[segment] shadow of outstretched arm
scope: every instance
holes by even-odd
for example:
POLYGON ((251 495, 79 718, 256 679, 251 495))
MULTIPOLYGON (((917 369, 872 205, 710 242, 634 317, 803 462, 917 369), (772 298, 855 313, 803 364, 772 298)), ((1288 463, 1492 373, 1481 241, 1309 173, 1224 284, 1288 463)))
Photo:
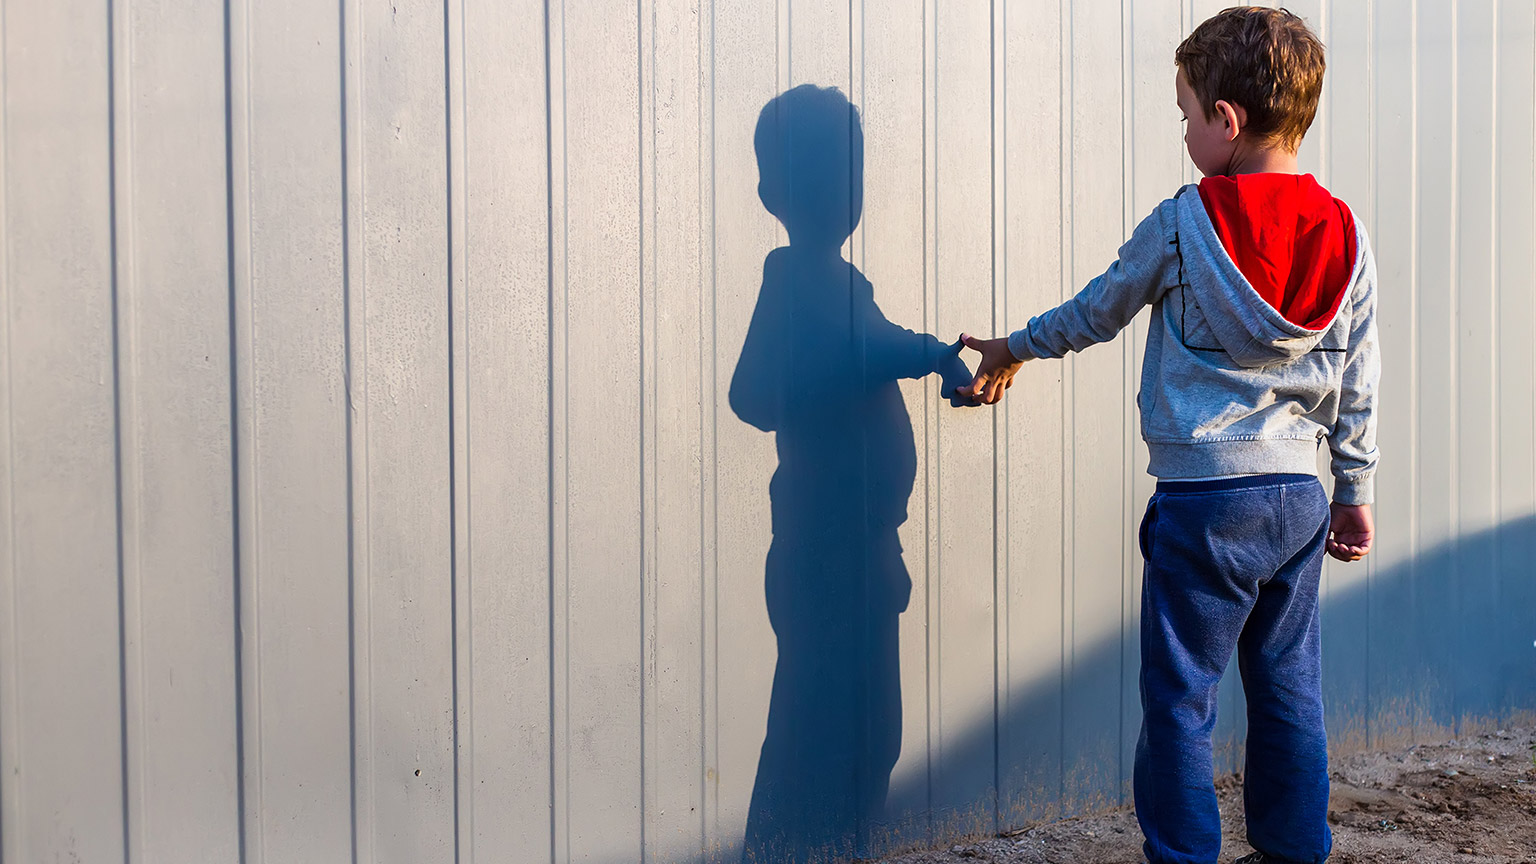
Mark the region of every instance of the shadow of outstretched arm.
POLYGON ((869 283, 860 280, 865 334, 865 386, 874 387, 888 381, 907 379, 920 379, 937 372, 940 376, 941 395, 957 406, 970 406, 970 401, 956 395, 956 387, 970 383, 972 374, 960 356, 962 345, 958 339, 953 343, 945 343, 936 336, 903 328, 887 319, 874 301, 869 283))

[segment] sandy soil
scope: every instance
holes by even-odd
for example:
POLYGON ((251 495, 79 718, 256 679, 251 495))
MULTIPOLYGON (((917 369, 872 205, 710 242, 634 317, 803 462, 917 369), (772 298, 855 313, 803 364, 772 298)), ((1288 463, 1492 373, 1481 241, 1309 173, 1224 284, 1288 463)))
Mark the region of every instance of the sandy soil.
MULTIPOLYGON (((1378 864, 1384 862, 1479 864, 1536 864, 1536 731, 1536 727, 1500 731, 1441 744, 1421 745, 1402 751, 1358 755, 1334 761, 1330 813, 1334 834, 1333 864, 1378 864)), ((1140 861, 1140 834, 1133 813, 1128 808, 1097 816, 1043 824, 1010 835, 941 850, 908 853, 883 860, 883 864, 1042 864, 1133 864, 1140 861)), ((1251 852, 1243 837, 1240 783, 1233 777, 1217 785, 1224 825, 1223 862, 1251 852)))

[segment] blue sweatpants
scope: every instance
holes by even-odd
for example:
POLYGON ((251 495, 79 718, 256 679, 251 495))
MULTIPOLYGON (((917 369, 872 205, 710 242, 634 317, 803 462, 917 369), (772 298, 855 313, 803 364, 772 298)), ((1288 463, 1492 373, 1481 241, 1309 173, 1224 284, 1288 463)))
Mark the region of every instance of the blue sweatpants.
POLYGON ((1320 682, 1319 581, 1329 523, 1329 503, 1318 479, 1308 475, 1272 474, 1221 480, 1159 483, 1142 522, 1139 541, 1146 561, 1141 622, 1141 693, 1144 715, 1135 757, 1134 793, 1137 816, 1145 836, 1144 853, 1151 864, 1209 864, 1217 861, 1221 837, 1211 755, 1219 679, 1236 649, 1247 700, 1248 732, 1243 794, 1250 845, 1280 862, 1323 862, 1332 849, 1326 818, 1329 787, 1320 682))

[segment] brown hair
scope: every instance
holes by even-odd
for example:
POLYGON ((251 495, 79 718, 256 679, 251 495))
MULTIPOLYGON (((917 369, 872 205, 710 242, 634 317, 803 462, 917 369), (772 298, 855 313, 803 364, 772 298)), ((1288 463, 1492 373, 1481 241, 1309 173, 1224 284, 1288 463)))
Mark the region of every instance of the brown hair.
POLYGON ((1248 132, 1295 151, 1314 118, 1325 72, 1324 46, 1302 19, 1286 10, 1257 7, 1234 7, 1223 11, 1201 23, 1177 48, 1174 60, 1199 101, 1207 119, 1214 117, 1216 101, 1223 100, 1246 109, 1248 132))

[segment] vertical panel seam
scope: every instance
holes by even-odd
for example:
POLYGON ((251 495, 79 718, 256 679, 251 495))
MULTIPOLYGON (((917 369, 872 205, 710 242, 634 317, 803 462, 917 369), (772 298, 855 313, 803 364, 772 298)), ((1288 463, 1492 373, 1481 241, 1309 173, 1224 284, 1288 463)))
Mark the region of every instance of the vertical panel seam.
MULTIPOLYGON (((452 532, 457 550, 459 524, 463 525, 464 561, 454 561, 454 585, 457 592, 459 565, 464 567, 464 619, 458 617, 458 599, 454 598, 454 667, 456 677, 459 667, 457 649, 461 624, 463 629, 465 681, 455 677, 455 789, 462 788, 463 775, 468 774, 468 806, 455 793, 456 833, 456 855, 474 861, 475 720, 474 705, 474 576, 472 406, 473 339, 469 326, 471 299, 470 295, 469 170, 468 131, 467 4, 460 0, 457 28, 460 135, 456 143, 463 156, 458 165, 462 194, 457 218, 463 223, 461 268, 455 271, 463 281, 463 308, 456 310, 464 321, 463 366, 463 460, 464 478, 462 523, 456 523, 452 532), (460 754, 468 748, 467 766, 460 767, 460 754), (461 685, 465 691, 460 699, 461 685)), ((453 128, 452 91, 447 115, 453 128)), ((456 246, 450 242, 450 266, 456 246)), ((445 63, 452 69, 452 56, 445 56, 445 63)), ((450 313, 450 333, 454 332, 453 317, 450 313)), ((451 394, 458 394, 455 384, 449 388, 451 394)), ((455 44, 450 30, 449 49, 455 44)), ((455 280, 450 278, 450 298, 455 280)), ((458 417, 456 405, 451 416, 458 417)), ((459 500, 456 490, 453 501, 459 500)))
POLYGON ((1418 567, 1420 509, 1420 469, 1422 464, 1418 418, 1420 408, 1419 389, 1420 380, 1419 319, 1419 279, 1422 263, 1422 223, 1419 210, 1420 199, 1419 166, 1420 159, 1419 106, 1420 75, 1418 54, 1419 8, 1418 0, 1413 0, 1410 10, 1409 64, 1410 68, 1410 158, 1409 175, 1410 201, 1410 233, 1413 251, 1409 270, 1410 318, 1408 330, 1410 348, 1409 377, 1409 415, 1410 507, 1408 533, 1411 584, 1417 585, 1418 567))
MULTIPOLYGON (((651 392, 647 398, 642 392, 642 412, 648 405, 650 466, 642 459, 643 477, 649 478, 650 527, 651 543, 642 556, 642 567, 646 570, 644 578, 651 589, 650 622, 642 622, 642 635, 646 637, 645 650, 652 670, 658 668, 661 587, 659 562, 660 536, 659 393, 661 382, 659 355, 662 340, 659 326, 660 282, 659 205, 658 178, 659 166, 656 104, 660 103, 657 93, 657 53, 658 17, 657 4, 653 1, 650 5, 650 31, 649 50, 650 76, 651 182, 653 193, 650 202, 650 214, 652 254, 649 292, 652 314, 649 320, 652 358, 649 377, 642 379, 642 387, 649 382, 651 392)), ((655 694, 642 693, 642 720, 648 707, 654 712, 655 694)), ((642 852, 648 856, 646 848, 649 836, 642 830, 642 852)), ((638 41, 637 53, 644 68, 645 56, 638 41)), ((660 734, 655 723, 650 723, 652 734, 660 734)), ((642 161, 642 193, 645 178, 642 161)), ((642 766, 648 752, 642 750, 642 766)), ((656 778, 648 775, 649 780, 654 786, 656 778)), ((642 542, 648 535, 642 530, 642 542)), ((642 495, 647 484, 642 481, 642 495)), ((642 256, 644 235, 642 222, 642 256)), ((644 139, 642 134, 641 143, 643 155, 644 139)), ((646 332, 642 325, 642 341, 646 332)), ((645 202, 642 194, 642 213, 645 202)), ((642 324, 646 321, 642 312, 642 324)))
MULTIPOLYGON (((991 802, 994 832, 1000 829, 1002 817, 1002 754, 1000 656, 1002 625, 1003 597, 999 589, 1005 582, 1002 571, 1005 559, 1002 539, 1006 534, 1007 514, 1003 509, 1006 505, 1006 410, 994 410, 992 414, 992 538, 992 708, 991 712, 992 764, 991 802)), ((1006 278, 1006 266, 1000 267, 998 248, 999 223, 998 156, 999 131, 998 100, 997 0, 989 2, 989 166, 990 207, 989 214, 990 239, 989 258, 991 266, 990 328, 994 338, 1002 324, 1000 278, 1006 278)))
MULTIPOLYGON (((932 621, 934 656, 932 692, 938 705, 938 723, 930 725, 937 727, 941 771, 947 767, 942 762, 945 745, 945 714, 942 709, 945 692, 945 565, 945 545, 941 540, 934 552, 934 579, 932 621)), ((934 329, 938 329, 939 292, 943 282, 938 273, 938 242, 941 233, 938 221, 938 177, 938 79, 938 0, 932 0, 932 29, 926 34, 933 46, 934 67, 931 84, 934 97, 934 147, 932 162, 934 197, 929 203, 934 234, 934 293, 934 329)), ((937 421, 939 406, 932 394, 932 387, 923 387, 923 403, 927 405, 934 433, 934 521, 932 537, 942 538, 945 522, 943 511, 943 482, 945 478, 945 462, 943 458, 943 424, 937 421)), ((932 798, 927 805, 932 808, 932 798)))
MULTIPOLYGON (((1059 117, 1058 138, 1059 193, 1058 200, 1058 234, 1061 271, 1059 297, 1065 299, 1072 278, 1071 257, 1069 253, 1071 230, 1065 217, 1070 206, 1070 141, 1074 130, 1071 106, 1072 71, 1068 59, 1071 55, 1071 0, 1058 0, 1058 66, 1061 110, 1059 117)), ((1068 687, 1069 635, 1067 613, 1069 570, 1075 563, 1075 555, 1071 555, 1075 520, 1067 507, 1062 506, 1061 544, 1063 555, 1059 576, 1062 601, 1060 634, 1058 739, 1063 744, 1058 750, 1058 802, 1064 800, 1066 789, 1066 699, 1068 687)), ((1073 466, 1068 452, 1070 420, 1062 411, 1062 450, 1060 462, 1060 482, 1065 506, 1073 466)), ((1060 377, 1064 402, 1071 392, 1073 361, 1068 359, 1060 377)))
POLYGON ((453 90, 450 0, 442 0, 443 49, 445 208, 445 286, 446 292, 448 495, 450 698, 450 740, 452 772, 452 838, 453 860, 457 864, 461 856, 460 772, 458 635, 459 631, 458 600, 458 503, 456 397, 455 341, 454 266, 454 181, 453 90))
MULTIPOLYGON (((922 147, 922 212, 924 236, 922 245, 923 303, 924 331, 930 330, 928 277, 929 269, 927 233, 930 229, 928 191, 928 142, 930 119, 928 115, 928 82, 930 71, 928 61, 929 29, 928 0, 921 5, 921 49, 923 60, 921 65, 922 147)), ((925 718, 925 786, 928 838, 931 842, 933 835, 932 809, 934 780, 933 737, 933 707, 935 683, 934 643, 936 631, 933 602, 924 602, 925 718)), ((924 460, 924 583, 928 598, 934 597, 933 536, 935 518, 933 508, 933 475, 935 468, 930 457, 934 443, 928 439, 933 411, 928 387, 923 389, 925 443, 924 460)))
MULTIPOLYGON (((1448 403, 1453 408, 1449 413, 1449 459, 1450 489, 1459 491, 1449 496, 1448 503, 1451 509, 1451 535, 1450 578, 1453 584, 1458 583, 1462 574, 1461 557, 1462 510, 1459 492, 1460 466, 1460 412, 1462 392, 1460 377, 1463 367, 1460 354, 1462 340, 1460 339, 1462 287, 1461 282, 1461 262, 1462 246, 1461 229, 1460 108, 1458 96, 1461 81, 1460 22, 1460 5, 1458 0, 1451 0, 1450 7, 1450 106, 1449 113, 1451 213, 1448 285, 1450 326, 1446 328, 1450 344, 1447 355, 1450 365, 1448 403)), ((1458 681, 1452 681, 1453 728, 1459 737, 1462 727, 1462 687, 1458 681)), ((1456 602, 1458 620, 1461 603, 1456 602)))
POLYGON ((5 385, 3 389, 6 431, 5 443, 7 459, 4 474, 5 508, 0 513, 5 520, 4 534, 10 593, 7 615, 9 643, 5 647, 6 669, 0 670, 0 864, 5 864, 7 848, 22 846, 17 837, 23 827, 19 789, 7 794, 7 776, 18 776, 5 770, 4 756, 15 756, 17 748, 6 743, 13 736, 20 742, 20 693, 19 628, 21 618, 18 605, 14 475, 15 465, 15 428, 12 402, 14 390, 10 294, 7 190, 9 177, 7 153, 7 124, 8 89, 6 75, 6 14, 9 3, 0 0, 0 334, 3 338, 5 385), (14 717, 4 711, 5 678, 9 677, 14 717), (14 805, 17 818, 16 824, 7 826, 5 817, 14 805))
MULTIPOLYGON (((1130 519, 1132 440, 1130 409, 1126 399, 1128 389, 1134 389, 1134 378, 1126 375, 1122 381, 1121 407, 1122 423, 1121 433, 1122 439, 1120 522, 1118 529, 1121 545, 1121 596, 1119 606, 1122 621, 1116 636, 1119 645, 1117 699, 1119 706, 1116 728, 1120 745, 1116 747, 1118 800, 1123 804, 1126 774, 1125 758, 1126 664, 1127 624, 1125 612, 1133 568, 1130 549, 1125 539, 1130 519)), ((1134 164, 1132 153, 1134 126, 1134 81, 1128 77, 1128 71, 1135 64, 1126 62, 1128 53, 1134 58, 1134 40, 1126 35, 1134 36, 1134 13, 1124 0, 1120 0, 1120 54, 1121 106, 1122 236, 1129 236, 1134 164)), ((1135 326, 1128 326, 1128 338, 1121 341, 1121 375, 1134 360, 1135 326)))
POLYGON ((638 703, 639 734, 638 739, 639 861, 646 862, 646 824, 648 817, 646 803, 646 735, 647 675, 646 651, 648 617, 645 602, 647 593, 646 532, 652 527, 647 518, 646 493, 649 474, 646 469, 646 453, 649 440, 645 430, 649 414, 646 410, 646 352, 645 193, 644 113, 646 109, 643 46, 643 0, 635 0, 636 94, 636 141, 637 297, 637 424, 638 508, 639 512, 638 551, 639 612, 638 703))
MULTIPOLYGON (((1377 66, 1375 53, 1377 46, 1375 28, 1375 0, 1367 0, 1365 7, 1366 47, 1365 51, 1367 100, 1366 105, 1366 152, 1372 166, 1366 176, 1368 198, 1371 206, 1370 219, 1371 237, 1376 238, 1380 215, 1378 168, 1376 156, 1377 128, 1377 66)), ((1366 750, 1372 750, 1375 724, 1370 721, 1374 717, 1373 698, 1371 636, 1375 631, 1371 625, 1372 594, 1376 587, 1378 556, 1366 558, 1365 642, 1364 709, 1366 720, 1364 724, 1366 750)))
MULTIPOLYGON (((650 150, 650 182, 653 192, 649 204, 651 256, 650 263, 652 270, 648 290, 643 290, 642 299, 649 296, 651 315, 647 320, 642 306, 642 350, 646 334, 645 323, 649 321, 651 362, 648 375, 642 375, 642 388, 649 383, 649 395, 642 390, 642 416, 647 420, 649 461, 642 457, 642 492, 649 504, 651 517, 647 529, 642 531, 644 583, 651 592, 650 605, 641 612, 650 616, 648 621, 642 621, 643 646, 649 669, 659 671, 660 617, 660 516, 659 395, 661 380, 659 356, 662 340, 659 325, 661 248, 659 241, 659 162, 657 123, 657 56, 658 18, 657 4, 650 4, 649 72, 650 150)), ((659 700, 658 694, 642 690, 642 720, 659 700)), ((642 129, 641 204, 644 215, 644 137, 642 129)), ((650 860, 648 845, 650 836, 642 822, 642 853, 650 860)), ((646 60, 644 41, 637 41, 637 51, 643 71, 646 60)), ((642 749, 642 767, 647 757, 656 758, 649 749, 642 749)), ((645 233, 642 220, 640 237, 643 261, 645 233)), ((655 723, 648 723, 652 735, 660 735, 655 723)), ((653 786, 658 782, 655 776, 647 773, 646 779, 653 786)), ((660 690, 659 672, 650 681, 660 690)), ((643 16, 640 25, 642 35, 645 24, 643 16)), ((640 106, 642 121, 646 106, 640 106)), ((642 285, 646 274, 642 266, 642 285)))
POLYGON ((121 839, 125 864, 131 864, 130 803, 126 641, 126 579, 124 533, 124 483, 122 433, 121 327, 119 319, 120 308, 118 167, 119 149, 117 130, 117 0, 108 0, 106 20, 107 31, 108 113, 107 119, 108 151, 108 222, 110 281, 111 347, 112 352, 115 537, 117 592, 120 778, 121 810, 121 839))
MULTIPOLYGON (((1321 125, 1318 131, 1320 169, 1323 176, 1323 181, 1328 187, 1332 187, 1333 148, 1334 142, 1332 133, 1333 105, 1335 101, 1332 97, 1333 76, 1326 76, 1319 95, 1322 102, 1327 103, 1314 112, 1315 121, 1321 125)), ((1324 0, 1318 11, 1317 35, 1324 46, 1330 45, 1332 33, 1332 8, 1328 0, 1324 0)), ((1329 575, 1325 568, 1324 579, 1329 575)))
POLYGON ((699 384, 698 425, 700 460, 698 479, 700 490, 699 523, 697 527, 699 548, 698 581, 700 598, 698 623, 699 673, 698 705, 700 716, 698 748, 698 771, 699 807, 697 813, 699 832, 698 854, 702 858, 707 847, 707 717, 706 691, 708 603, 705 597, 704 582, 707 572, 706 520, 709 512, 703 500, 706 489, 704 457, 705 414, 707 402, 704 396, 707 387, 712 393, 714 381, 705 375, 705 351, 713 352, 713 339, 704 339, 704 207, 704 133, 703 38, 704 16, 701 9, 695 35, 696 48, 694 82, 697 92, 695 128, 696 158, 695 169, 699 182, 695 206, 699 235, 697 280, 695 288, 698 313, 698 355, 696 359, 699 384))
MULTIPOLYGON (((698 24, 695 83, 698 88, 696 135, 697 144, 696 165, 700 181, 696 204, 700 236, 697 290, 699 341, 698 368, 700 387, 698 423, 700 446, 699 483, 713 495, 716 484, 705 480, 715 464, 712 455, 708 468, 704 463, 706 423, 706 412, 713 412, 716 383, 713 365, 715 342, 713 306, 715 281, 713 188, 714 180, 713 111, 714 80, 713 29, 714 4, 711 0, 709 9, 710 29, 710 75, 709 98, 710 110, 709 163, 710 213, 709 221, 710 289, 709 339, 705 339, 704 244, 704 154, 705 150, 704 95, 704 15, 700 14, 698 24)), ((710 711, 708 678, 710 638, 710 599, 715 595, 706 592, 705 581, 711 571, 708 555, 714 547, 707 542, 714 506, 706 506, 701 493, 698 530, 700 554, 698 575, 701 600, 699 607, 699 683, 698 700, 700 716, 697 778, 700 792, 698 813, 699 851, 701 859, 709 845, 709 722, 716 716, 710 711)))
MULTIPOLYGON (((865 257, 861 254, 866 248, 866 224, 854 207, 855 195, 863 196, 863 152, 858 153, 859 164, 855 166, 854 133, 861 129, 862 119, 859 114, 865 100, 863 88, 855 89, 855 57, 862 63, 863 33, 856 41, 854 30, 854 0, 847 0, 843 7, 847 27, 846 56, 846 76, 847 100, 853 108, 847 128, 849 185, 848 212, 849 223, 847 285, 850 300, 849 309, 850 336, 858 352, 859 380, 866 380, 868 359, 867 329, 863 331, 855 325, 854 305, 852 301, 856 274, 868 269, 865 257)), ((854 849, 857 854, 866 854, 870 841, 872 819, 860 813, 854 822, 854 849)), ((860 447, 860 476, 868 479, 870 470, 868 446, 860 447)), ((861 502, 861 530, 868 531, 870 526, 869 498, 865 495, 861 502)), ((855 793, 862 801, 867 793, 865 787, 866 779, 859 771, 855 777, 855 793)), ((867 554, 861 562, 861 573, 867 584, 869 564, 867 554)), ((868 729, 860 727, 860 745, 867 748, 868 729)), ((868 644, 867 621, 866 632, 860 636, 868 644)), ((864 26, 861 14, 857 24, 864 26)))
MULTIPOLYGON (((1000 431, 995 435, 994 458, 998 464, 994 474, 994 497, 1003 516, 993 542, 999 562, 995 565, 994 612, 994 794, 997 830, 1004 828, 1005 793, 1004 788, 1005 737, 1010 705, 1009 682, 1011 677, 1012 551, 1008 530, 1012 517, 1010 442, 1013 412, 1012 402, 999 419, 1000 431)), ((994 256, 1000 257, 1000 275, 994 278, 993 337, 1010 332, 1009 304, 1010 262, 1007 155, 1008 151, 1008 3, 1003 0, 1000 13, 994 0, 993 50, 994 82, 1000 81, 1000 93, 996 94, 993 114, 994 134, 998 138, 992 163, 994 191, 1000 203, 994 207, 994 256), (999 29, 1003 35, 1001 51, 997 47, 999 29)))
MULTIPOLYGON (((561 505, 564 510, 561 521, 562 541, 561 565, 564 569, 562 581, 562 637, 567 644, 562 657, 563 664, 561 693, 566 701, 561 715, 564 726, 562 739, 569 747, 570 737, 570 578, 570 532, 569 409, 570 403, 569 376, 562 377, 561 409, 561 505)), ((569 277, 569 182, 568 75, 566 64, 566 0, 560 0, 561 69, 562 173, 561 207, 562 225, 561 251, 564 259, 561 270, 561 323, 562 369, 569 369, 569 308, 570 300, 569 277)), ((565 795, 560 811, 565 822, 566 852, 569 858, 569 825, 571 813, 570 790, 570 759, 562 764, 565 775, 562 787, 565 795)))
MULTIPOLYGON (((929 741, 938 738, 938 759, 934 759, 929 748, 929 764, 938 763, 938 770, 943 773, 943 748, 945 744, 945 714, 942 709, 945 690, 945 593, 942 586, 945 579, 945 545, 941 540, 932 550, 929 594, 933 600, 929 611, 931 655, 929 717, 937 716, 937 723, 929 723, 929 741)), ((934 237, 932 241, 932 295, 934 318, 934 329, 938 329, 938 206, 938 0, 931 0, 931 6, 922 6, 928 25, 924 37, 923 55, 929 56, 928 45, 932 46, 932 74, 923 95, 923 108, 928 108, 928 92, 932 92, 932 139, 935 148, 922 165, 925 170, 932 166, 932 179, 922 184, 925 199, 930 185, 935 196, 926 203, 934 237), (928 8, 935 11, 928 19, 928 8)), ((929 537, 942 539, 944 522, 942 506, 943 478, 943 424, 937 422, 938 404, 934 399, 931 387, 923 387, 923 399, 934 436, 932 443, 932 484, 930 493, 932 521, 929 537)), ((929 774, 929 813, 934 809, 934 787, 938 778, 929 774)), ((929 816, 929 836, 937 830, 937 820, 929 816)), ((928 135, 925 131, 923 146, 928 146, 928 135)), ((928 263, 922 271, 928 274, 928 263)))
MULTIPOLYGON (((926 836, 931 840, 933 767, 932 748, 932 604, 926 601, 932 596, 931 547, 931 467, 929 456, 931 443, 928 437, 930 415, 928 388, 922 388, 924 445, 922 464, 924 529, 923 536, 923 583, 925 592, 923 637, 924 643, 924 703, 924 811, 927 815, 926 836)), ((928 301, 928 270, 927 141, 928 134, 927 91, 927 32, 928 28, 927 1, 920 2, 920 90, 921 196, 922 314, 923 331, 927 333, 930 329, 928 301)))
MULTIPOLYGON (((556 677, 554 666, 554 539, 554 465, 554 352, 550 351, 545 369, 548 382, 548 486, 546 498, 548 502, 548 564, 550 571, 548 582, 548 642, 550 646, 550 675, 548 709, 550 716, 550 840, 550 862, 554 861, 558 823, 562 809, 556 805, 556 774, 554 770, 554 748, 556 741, 554 702, 554 681, 556 677)), ((550 57, 550 0, 544 0, 544 183, 547 212, 545 216, 545 272, 548 278, 548 292, 545 307, 545 341, 554 342, 554 108, 553 61, 550 57)))
POLYGON ((350 199, 351 185, 349 114, 347 15, 347 0, 338 0, 338 44, 340 168, 340 202, 342 309, 342 332, 344 375, 345 480, 346 487, 347 618, 349 834, 352 864, 358 864, 359 832, 357 783, 358 759, 356 613, 356 493, 354 407, 355 387, 353 363, 352 312, 351 215, 350 199))
MULTIPOLYGON (((1499 28, 1501 3, 1494 3, 1491 10, 1490 55, 1490 100, 1493 108, 1489 113, 1489 139, 1490 235, 1488 239, 1490 256, 1490 287, 1493 300, 1490 311, 1490 353, 1493 381, 1491 414, 1492 452, 1492 493, 1493 525, 1501 525, 1503 520, 1502 489, 1502 472, 1499 465, 1502 445, 1502 383, 1503 367, 1500 361, 1502 310, 1499 228, 1500 224, 1499 141, 1499 28)), ((1491 549, 1494 571, 1500 573, 1501 544, 1495 542, 1491 549)), ((1495 578, 1494 586, 1496 606, 1501 582, 1495 578)))
MULTIPOLYGON (((710 221, 711 231, 710 254, 711 276, 710 307, 710 413, 709 426, 711 437, 711 517, 712 521, 711 552, 711 591, 712 613, 710 643, 714 650, 710 699, 711 720, 715 725, 713 746, 708 752, 718 759, 719 689, 719 487, 718 320, 718 245, 716 101, 717 71, 716 65, 717 9, 715 0, 710 0, 710 110, 709 115, 710 147, 710 221)), ((701 817, 708 828, 711 820, 718 835, 719 801, 719 783, 710 788, 713 801, 707 817, 701 817)), ((709 767, 706 763, 702 770, 706 777, 709 767)))
MULTIPOLYGON (((1366 194, 1370 201, 1370 235, 1375 238, 1381 214, 1381 202, 1376 196, 1380 185, 1376 181, 1376 72, 1376 0, 1366 0, 1366 154, 1370 161, 1370 171, 1366 171, 1366 194)), ((1371 720, 1377 715, 1372 706, 1372 696, 1375 691, 1372 681, 1373 664, 1370 649, 1374 630, 1370 621, 1370 609, 1373 605, 1372 594, 1376 586, 1376 557, 1366 561, 1366 697, 1363 702, 1366 715, 1366 749, 1371 750, 1376 727, 1371 720)))
POLYGON ((246 838, 244 712, 244 658, 242 632, 244 576, 241 565, 241 507, 239 428, 239 387, 236 310, 237 301, 234 158, 233 77, 231 0, 223 0, 224 91, 226 260, 228 287, 228 318, 229 408, 232 600, 234 687, 236 818, 237 860, 243 864, 247 859, 246 838))

